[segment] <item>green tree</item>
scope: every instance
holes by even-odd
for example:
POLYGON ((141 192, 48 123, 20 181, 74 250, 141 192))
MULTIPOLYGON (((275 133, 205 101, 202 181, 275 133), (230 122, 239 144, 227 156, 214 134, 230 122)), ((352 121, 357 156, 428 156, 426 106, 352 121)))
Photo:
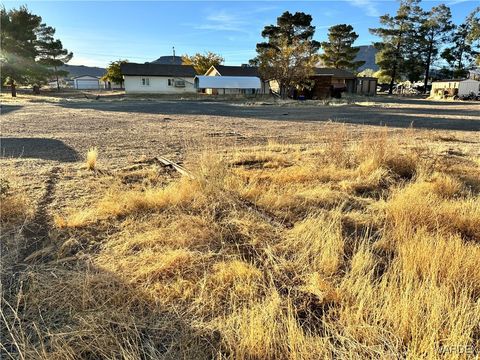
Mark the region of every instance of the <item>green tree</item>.
MULTIPOLYGON (((473 46, 478 47, 480 46, 480 7, 476 7, 472 12, 467 18, 467 22, 469 23, 470 27, 470 31, 468 36, 467 39, 473 46)), ((480 53, 477 53, 476 63, 480 66, 480 53)))
POLYGON ((421 51, 424 64, 424 92, 426 92, 429 78, 431 65, 438 55, 440 47, 449 39, 451 31, 455 28, 451 21, 451 13, 450 8, 443 4, 440 5, 432 7, 422 18, 419 34, 420 35, 419 42, 421 46, 421 51))
POLYGON ((262 32, 262 37, 267 40, 257 44, 256 48, 257 52, 257 57, 250 62, 256 63, 263 78, 266 79, 277 81, 279 86, 281 96, 285 98, 288 92, 291 88, 308 86, 309 78, 314 72, 314 68, 319 59, 318 54, 320 43, 312 39, 316 28, 311 25, 312 19, 311 15, 300 12, 293 14, 287 11, 277 18, 277 25, 267 25, 262 32))
POLYGON ((59 40, 54 38, 55 30, 54 28, 47 26, 43 24, 40 28, 37 42, 38 56, 38 62, 53 70, 53 74, 56 80, 57 88, 57 92, 60 88, 59 83, 59 76, 66 76, 69 72, 57 70, 58 68, 70 61, 74 54, 63 48, 62 42, 59 40))
POLYGON ((339 69, 346 69, 355 71, 366 62, 364 61, 355 61, 356 56, 360 48, 352 46, 358 37, 358 34, 353 29, 352 25, 343 24, 336 25, 329 28, 328 41, 320 43, 324 53, 319 56, 325 66, 332 67, 339 69))
POLYGON ((395 15, 393 16, 386 14, 380 17, 380 22, 383 27, 370 29, 371 33, 382 38, 382 41, 374 44, 378 51, 377 57, 376 61, 382 71, 382 74, 390 77, 389 95, 393 93, 394 82, 399 79, 402 74, 402 70, 405 69, 405 61, 404 59, 407 55, 409 40, 414 32, 414 28, 417 14, 421 11, 419 5, 419 0, 400 0, 400 5, 395 15))
POLYGON ((472 24, 467 21, 454 28, 455 30, 451 39, 451 46, 445 48, 441 55, 442 58, 446 60, 452 69, 455 77, 460 76, 465 76, 467 67, 472 64, 479 53, 475 50, 474 45, 469 38, 472 30, 472 24))
POLYGON ((192 56, 186 55, 182 56, 182 64, 187 65, 193 65, 197 74, 205 74, 211 66, 221 65, 224 61, 224 58, 221 56, 212 52, 208 52, 204 54, 198 53, 192 56))
POLYGON ((121 65, 124 64, 128 63, 128 60, 118 60, 110 63, 106 70, 106 74, 100 79, 103 81, 109 81, 113 83, 120 84, 123 89, 123 84, 124 80, 123 77, 121 70, 121 65))
POLYGON ((23 5, 18 9, 12 9, 8 11, 3 7, 0 10, 0 19, 1 23, 0 36, 0 42, 1 52, 0 59, 2 67, 1 76, 1 84, 8 83, 11 88, 11 93, 12 97, 16 97, 16 85, 20 83, 25 83, 30 79, 34 78, 39 69, 35 61, 37 54, 36 42, 37 38, 37 34, 40 29, 41 23, 41 17, 33 14, 23 5))

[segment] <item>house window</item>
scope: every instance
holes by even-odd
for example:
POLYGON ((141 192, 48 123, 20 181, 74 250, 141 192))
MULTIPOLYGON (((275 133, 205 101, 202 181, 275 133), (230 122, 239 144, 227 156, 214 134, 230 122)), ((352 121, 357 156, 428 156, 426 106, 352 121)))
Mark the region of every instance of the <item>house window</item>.
POLYGON ((142 78, 142 86, 148 86, 150 85, 149 78, 142 78))
POLYGON ((175 86, 175 79, 168 79, 168 86, 175 86))

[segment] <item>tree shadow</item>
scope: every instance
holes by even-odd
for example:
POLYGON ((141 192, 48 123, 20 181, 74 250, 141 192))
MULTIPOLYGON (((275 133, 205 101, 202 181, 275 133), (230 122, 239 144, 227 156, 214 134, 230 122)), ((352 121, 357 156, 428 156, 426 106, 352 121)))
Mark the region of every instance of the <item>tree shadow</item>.
POLYGON ((76 162, 79 158, 78 152, 71 147, 67 145, 62 141, 56 139, 40 138, 0 138, 0 142, 1 152, 0 157, 5 158, 31 158, 64 162, 76 162))
POLYGON ((19 109, 23 107, 19 105, 9 105, 1 104, 0 107, 0 114, 3 115, 4 115, 11 112, 19 110, 19 109))
MULTIPOLYGON (((139 113, 166 115, 208 115, 280 121, 312 122, 333 121, 358 125, 387 126, 397 128, 407 128, 413 125, 414 128, 468 131, 480 131, 480 118, 477 109, 469 107, 463 109, 449 108, 451 103, 437 102, 421 99, 379 99, 381 103, 392 103, 389 107, 348 105, 336 106, 298 106, 294 105, 281 106, 269 104, 253 106, 240 106, 234 103, 187 100, 136 100, 130 99, 120 102, 89 102, 59 103, 58 106, 76 109, 93 109, 110 112, 139 113), (414 105, 431 105, 425 108, 411 108, 398 106, 406 103, 414 105)), ((377 102, 376 97, 371 100, 377 102)), ((453 103, 458 107, 460 103, 453 103)))

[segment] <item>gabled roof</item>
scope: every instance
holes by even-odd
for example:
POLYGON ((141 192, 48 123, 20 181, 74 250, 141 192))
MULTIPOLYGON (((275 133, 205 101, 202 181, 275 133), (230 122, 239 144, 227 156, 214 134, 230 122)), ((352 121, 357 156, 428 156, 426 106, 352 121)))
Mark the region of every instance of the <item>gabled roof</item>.
POLYGON ((121 71, 122 75, 141 76, 160 76, 183 77, 195 77, 196 73, 193 66, 189 65, 158 64, 148 63, 144 64, 130 63, 126 63, 121 65, 121 71))
POLYGON ((98 79, 100 79, 100 77, 99 76, 91 75, 80 75, 75 77, 72 79, 77 79, 87 77, 98 79))
POLYGON ((221 76, 250 76, 259 77, 259 74, 258 67, 244 66, 231 66, 219 65, 215 65, 211 67, 213 67, 219 72, 221 76))
POLYGON ((354 79, 355 75, 351 72, 346 70, 333 68, 315 68, 315 75, 312 76, 332 76, 333 78, 337 78, 354 79))

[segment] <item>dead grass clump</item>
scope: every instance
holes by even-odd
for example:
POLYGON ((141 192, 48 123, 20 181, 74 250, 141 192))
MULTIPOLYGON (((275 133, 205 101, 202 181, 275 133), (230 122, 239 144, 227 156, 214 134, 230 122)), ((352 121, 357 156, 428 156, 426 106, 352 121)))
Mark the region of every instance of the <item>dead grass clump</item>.
POLYGON ((325 276, 333 276, 339 269, 343 263, 344 249, 344 241, 342 236, 340 219, 338 214, 331 216, 321 214, 306 219, 297 225, 291 231, 286 240, 279 244, 279 247, 284 254, 295 265, 295 272, 300 274, 304 273, 317 272, 325 276))
POLYGON ((33 210, 30 203, 27 198, 18 187, 15 182, 14 177, 10 178, 4 177, 0 178, 0 220, 2 228, 4 231, 21 224, 31 216, 32 216, 33 210))
POLYGON ((95 147, 88 149, 88 151, 86 157, 86 166, 88 170, 94 170, 96 169, 98 154, 98 149, 95 147))
POLYGON ((420 180, 395 191, 390 199, 385 204, 387 225, 392 226, 399 237, 403 237, 402 231, 410 229, 425 227, 431 231, 444 231, 461 234, 465 239, 474 240, 480 239, 480 201, 478 197, 467 197, 456 199, 452 197, 460 192, 460 185, 449 177, 438 177, 430 181, 420 180))

